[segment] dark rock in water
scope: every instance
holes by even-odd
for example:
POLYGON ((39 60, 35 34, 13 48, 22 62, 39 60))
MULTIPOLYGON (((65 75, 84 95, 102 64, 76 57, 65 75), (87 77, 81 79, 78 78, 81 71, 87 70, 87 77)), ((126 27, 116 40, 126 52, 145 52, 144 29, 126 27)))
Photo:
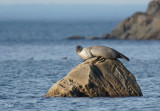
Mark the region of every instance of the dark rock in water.
POLYGON ((110 36, 105 38, 119 39, 123 39, 138 40, 145 40, 147 39, 160 40, 160 0, 156 0, 158 1, 152 1, 150 2, 146 12, 145 13, 141 12, 138 12, 134 14, 130 17, 126 19, 119 24, 118 24, 116 28, 112 30, 112 32, 108 35, 110 36))
POLYGON ((35 58, 32 57, 30 58, 29 59, 29 60, 33 60, 35 58))
POLYGON ((100 37, 88 37, 89 40, 96 40, 100 39, 100 37))
POLYGON ((67 57, 63 57, 60 59, 65 60, 67 59, 67 57))
POLYGON ((106 34, 102 35, 101 39, 112 39, 110 35, 111 34, 106 34))
POLYGON ((95 58, 89 59, 82 63, 78 65, 68 73, 68 75, 53 85, 46 94, 45 97, 116 97, 135 96, 142 96, 142 93, 140 88, 137 83, 135 78, 123 65, 119 60, 113 60, 107 59, 103 61, 98 61, 96 57, 95 58))
POLYGON ((67 38, 69 40, 74 40, 81 39, 85 39, 85 37, 83 36, 78 35, 74 35, 67 38))

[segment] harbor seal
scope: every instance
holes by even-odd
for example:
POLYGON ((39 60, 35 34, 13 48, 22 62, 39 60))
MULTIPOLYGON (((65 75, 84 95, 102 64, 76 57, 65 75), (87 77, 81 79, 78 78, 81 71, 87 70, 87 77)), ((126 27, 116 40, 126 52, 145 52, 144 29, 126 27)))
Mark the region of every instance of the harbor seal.
POLYGON ((79 45, 77 46, 76 47, 76 51, 77 53, 84 61, 91 58, 96 57, 107 59, 115 59, 119 58, 129 61, 129 58, 117 51, 109 47, 103 46, 94 46, 83 48, 83 47, 79 45))

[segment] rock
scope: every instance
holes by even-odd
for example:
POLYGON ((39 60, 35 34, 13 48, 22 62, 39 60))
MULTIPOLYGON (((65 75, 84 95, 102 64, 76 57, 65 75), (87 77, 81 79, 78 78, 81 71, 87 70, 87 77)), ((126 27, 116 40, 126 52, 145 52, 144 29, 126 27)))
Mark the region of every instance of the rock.
POLYGON ((156 1, 151 1, 149 4, 148 9, 147 7, 147 12, 145 13, 152 15, 159 14, 160 12, 160 0, 154 0, 156 1))
POLYGON ((81 39, 85 39, 85 37, 83 36, 78 35, 74 35, 67 38, 69 40, 74 40, 81 39))
POLYGON ((65 60, 67 59, 67 57, 63 57, 60 59, 65 60))
POLYGON ((98 37, 88 37, 89 40, 97 40, 101 38, 98 37))
POLYGON ((32 57, 27 60, 33 60, 35 58, 32 57))
POLYGON ((160 0, 156 0, 158 1, 151 1, 148 7, 146 12, 138 12, 134 14, 130 17, 126 19, 119 24, 109 33, 110 37, 110 38, 115 39, 122 39, 137 40, 144 40, 149 39, 156 40, 160 40, 160 7, 160 0))
POLYGON ((49 90, 46 94, 45 97, 115 97, 134 96, 142 96, 142 93, 140 88, 137 83, 135 78, 123 65, 119 60, 111 60, 107 59, 103 61, 95 60, 97 59, 96 57, 87 60, 84 62, 78 65, 69 72, 68 75, 61 80, 55 83, 49 90))
POLYGON ((106 34, 102 35, 101 39, 111 39, 111 38, 110 34, 106 34))

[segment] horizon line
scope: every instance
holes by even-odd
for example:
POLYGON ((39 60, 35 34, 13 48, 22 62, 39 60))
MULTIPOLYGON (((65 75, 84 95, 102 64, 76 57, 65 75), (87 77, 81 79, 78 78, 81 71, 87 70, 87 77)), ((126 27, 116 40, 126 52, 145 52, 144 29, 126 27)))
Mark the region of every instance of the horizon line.
POLYGON ((113 2, 113 0, 111 1, 109 1, 105 2, 107 1, 102 2, 92 1, 93 2, 89 1, 84 1, 86 2, 80 1, 76 1, 68 2, 64 0, 58 1, 47 1, 49 2, 45 1, 41 1, 43 0, 39 1, 28 0, 26 1, 6 1, 0 2, 0 5, 145 5, 150 4, 148 3, 152 0, 141 1, 133 2, 127 1, 129 2, 124 1, 126 2, 121 1, 123 2, 113 2))

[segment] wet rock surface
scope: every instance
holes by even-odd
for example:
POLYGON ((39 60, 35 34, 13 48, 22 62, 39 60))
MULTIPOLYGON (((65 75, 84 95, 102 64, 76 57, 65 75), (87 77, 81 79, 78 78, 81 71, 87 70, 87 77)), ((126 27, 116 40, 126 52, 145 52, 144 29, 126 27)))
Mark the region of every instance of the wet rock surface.
POLYGON ((69 40, 74 40, 85 39, 85 37, 83 36, 78 35, 74 35, 66 38, 69 40))

